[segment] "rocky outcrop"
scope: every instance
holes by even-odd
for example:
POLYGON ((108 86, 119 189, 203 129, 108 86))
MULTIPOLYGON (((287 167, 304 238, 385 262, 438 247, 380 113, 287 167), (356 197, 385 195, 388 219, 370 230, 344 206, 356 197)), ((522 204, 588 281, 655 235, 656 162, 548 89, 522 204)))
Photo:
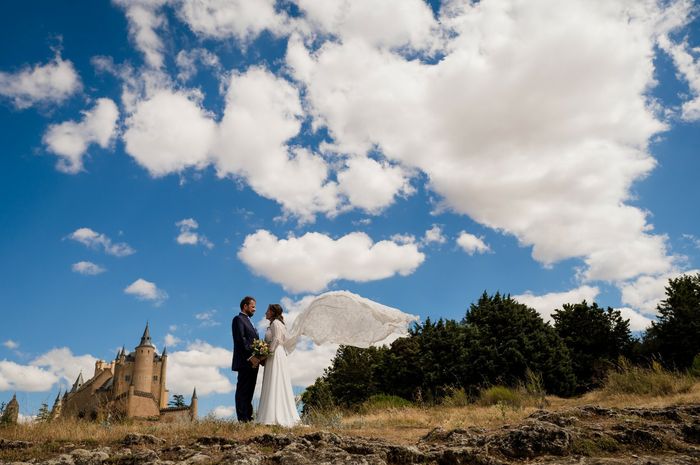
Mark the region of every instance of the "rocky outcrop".
MULTIPOLYGON (((132 434, 125 436, 119 445, 113 448, 105 447, 92 450, 75 445, 57 456, 43 461, 32 460, 33 464, 60 465, 130 465, 141 464, 164 465, 270 465, 275 464, 296 465, 319 464, 358 465, 430 464, 449 465, 563 464, 592 465, 687 465, 700 463, 700 406, 682 406, 659 409, 615 409, 587 406, 563 411, 536 411, 521 423, 490 430, 476 427, 448 430, 436 427, 413 445, 394 444, 382 439, 371 439, 344 435, 333 432, 314 432, 302 435, 284 434, 266 434, 246 440, 239 440, 234 437, 212 436, 201 437, 184 444, 171 444, 156 436, 132 434)), ((15 458, 19 450, 31 457, 32 443, 0 440, 0 457, 3 451, 12 449, 15 458)), ((0 459, 0 464, 20 464, 24 462, 4 462, 0 459)))

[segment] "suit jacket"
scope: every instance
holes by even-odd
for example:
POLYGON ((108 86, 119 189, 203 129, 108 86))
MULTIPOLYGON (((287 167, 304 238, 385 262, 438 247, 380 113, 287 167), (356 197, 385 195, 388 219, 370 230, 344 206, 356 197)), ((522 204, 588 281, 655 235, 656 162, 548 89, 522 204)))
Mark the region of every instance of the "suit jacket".
POLYGON ((248 368, 252 369, 252 366, 248 360, 252 355, 252 347, 253 341, 259 338, 257 331, 247 315, 241 313, 232 319, 233 351, 232 370, 237 371, 248 368))

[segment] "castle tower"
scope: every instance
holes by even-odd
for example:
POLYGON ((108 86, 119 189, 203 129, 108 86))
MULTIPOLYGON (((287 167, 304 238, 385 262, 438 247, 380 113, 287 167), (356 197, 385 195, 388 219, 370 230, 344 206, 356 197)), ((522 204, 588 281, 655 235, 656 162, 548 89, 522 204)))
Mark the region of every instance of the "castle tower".
POLYGON ((152 343, 148 324, 147 324, 139 345, 135 350, 135 358, 132 383, 134 390, 149 393, 151 392, 151 383, 153 375, 153 365, 155 352, 155 348, 152 343))
POLYGON ((191 401, 190 408, 190 417, 193 421, 197 419, 198 409, 198 400, 196 392, 196 388, 194 388, 191 401))
POLYGON ((160 397, 159 395, 160 403, 159 408, 162 409, 167 408, 168 400, 168 392, 166 389, 166 380, 167 360, 168 358, 167 353, 167 349, 168 348, 164 347, 161 357, 161 361, 160 380, 160 397))
POLYGON ((17 424, 19 415, 19 405, 15 394, 10 402, 6 405, 3 414, 1 419, 0 417, 0 424, 17 424))

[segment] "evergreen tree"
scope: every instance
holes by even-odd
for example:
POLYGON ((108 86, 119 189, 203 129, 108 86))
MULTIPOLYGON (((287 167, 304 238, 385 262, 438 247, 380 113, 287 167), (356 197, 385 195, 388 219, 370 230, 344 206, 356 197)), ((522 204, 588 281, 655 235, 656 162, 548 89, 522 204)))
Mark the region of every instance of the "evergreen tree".
POLYGON ((504 297, 498 293, 491 297, 485 292, 476 304, 472 304, 464 322, 473 329, 473 342, 468 359, 464 361, 480 376, 482 385, 504 384, 512 386, 525 379, 527 370, 541 374, 546 390, 551 393, 559 395, 572 395, 575 385, 575 378, 568 349, 553 328, 544 322, 535 310, 517 302, 508 295, 504 297))
POLYGON ((47 403, 45 402, 43 403, 42 403, 36 416, 36 421, 41 422, 45 422, 50 420, 50 411, 47 403))
POLYGON ((686 275, 670 280, 666 290, 666 298, 659 303, 657 307, 659 316, 657 321, 652 323, 645 336, 644 343, 647 353, 653 355, 659 355, 663 363, 670 368, 685 369, 690 367, 695 356, 700 353, 700 273, 693 275, 686 275))
POLYGON ((169 407, 185 407, 186 405, 184 398, 184 396, 180 394, 175 394, 171 400, 169 402, 169 407))
POLYGON ((580 393, 591 389, 600 385, 606 373, 621 355, 629 359, 632 353, 633 341, 629 327, 629 321, 622 318, 620 311, 608 307, 605 311, 595 303, 589 306, 585 300, 577 304, 564 304, 562 309, 555 310, 552 316, 555 329, 569 350, 571 357, 573 370, 577 381, 576 391, 580 393))

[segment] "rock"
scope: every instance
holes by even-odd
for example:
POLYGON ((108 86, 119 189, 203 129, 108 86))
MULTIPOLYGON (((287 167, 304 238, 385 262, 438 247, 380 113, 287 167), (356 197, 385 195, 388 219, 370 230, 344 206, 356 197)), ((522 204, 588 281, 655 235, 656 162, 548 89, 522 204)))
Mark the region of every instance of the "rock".
POLYGON ((212 461, 211 457, 205 454, 197 453, 196 454, 190 457, 184 461, 182 463, 186 465, 195 465, 209 463, 212 461))
POLYGON ((139 434, 131 433, 126 435, 122 441, 122 444, 127 445, 158 445, 163 444, 167 441, 152 435, 144 434, 139 434))
POLYGON ((387 464, 398 464, 396 465, 425 463, 427 460, 427 455, 416 447, 412 446, 389 446, 386 452, 386 460, 387 464))
POLYGON ((275 448, 280 449, 290 444, 293 441, 287 436, 283 435, 266 434, 252 438, 249 442, 258 444, 266 446, 270 446, 275 448))
POLYGON ((506 456, 514 458, 531 458, 547 454, 560 456, 565 455, 570 451, 571 443, 571 435, 566 429, 551 423, 535 421, 516 428, 503 435, 499 435, 493 438, 491 442, 500 452, 506 456))
POLYGON ((194 442, 199 445, 209 446, 216 445, 221 445, 219 446, 237 444, 238 441, 231 439, 222 437, 214 436, 207 436, 201 437, 194 442))
POLYGON ((696 421, 691 424, 685 424, 682 428, 682 432, 684 437, 687 442, 694 444, 700 444, 700 421, 696 421))
POLYGON ((109 459, 109 454, 103 451, 91 451, 84 449, 74 449, 70 454, 73 458, 74 463, 77 465, 95 465, 100 464, 104 462, 109 459))
POLYGON ((11 449, 25 449, 33 446, 32 442, 16 440, 8 440, 0 438, 0 450, 11 449))

